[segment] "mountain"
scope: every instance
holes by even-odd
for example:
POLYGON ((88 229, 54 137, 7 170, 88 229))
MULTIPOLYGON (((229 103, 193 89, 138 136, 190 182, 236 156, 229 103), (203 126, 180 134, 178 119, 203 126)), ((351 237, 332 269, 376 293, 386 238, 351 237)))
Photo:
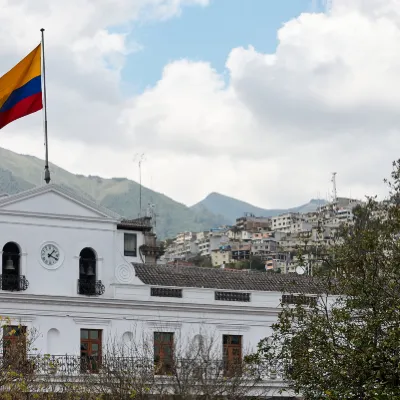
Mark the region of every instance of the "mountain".
MULTIPOLYGON (((52 182, 67 186, 104 206, 109 208, 127 218, 136 218, 139 214, 139 183, 123 178, 106 179, 94 176, 75 175, 53 164, 49 164, 52 176, 52 182)), ((149 203, 155 204, 156 216, 156 232, 160 239, 173 236, 182 231, 197 231, 206 230, 227 223, 226 219, 213 213, 202 207, 196 211, 158 192, 142 187, 142 207, 144 211, 149 203)), ((14 194, 33 187, 44 184, 43 179, 44 161, 33 156, 17 154, 11 151, 0 148, 0 193, 14 194)))
POLYGON ((288 209, 263 209, 237 199, 213 192, 200 202, 191 207, 193 211, 198 211, 202 209, 205 209, 214 214, 222 215, 232 225, 238 217, 242 216, 246 212, 254 214, 256 216, 272 217, 289 211, 292 212, 298 212, 303 213, 315 211, 320 206, 326 204, 325 200, 312 199, 306 204, 288 209))
MULTIPOLYGON (((258 216, 273 216, 288 210, 265 210, 233 198, 216 193, 212 193, 195 206, 189 207, 155 191, 142 187, 142 206, 143 212, 149 203, 155 204, 156 216, 156 230, 158 237, 162 239, 175 236, 178 232, 187 231, 200 231, 226 224, 234 223, 236 218, 240 216, 245 212, 250 212, 258 216)), ((107 179, 96 176, 75 175, 51 163, 52 182, 67 186, 106 207, 127 218, 136 218, 139 214, 139 184, 126 178, 115 178, 107 179)), ((29 155, 22 155, 0 148, 0 193, 14 194, 33 187, 44 184, 43 177, 44 162, 40 159, 29 155)), ((318 206, 318 200, 311 200, 311 202, 299 207, 294 207, 291 211, 307 212, 315 210, 318 206)))

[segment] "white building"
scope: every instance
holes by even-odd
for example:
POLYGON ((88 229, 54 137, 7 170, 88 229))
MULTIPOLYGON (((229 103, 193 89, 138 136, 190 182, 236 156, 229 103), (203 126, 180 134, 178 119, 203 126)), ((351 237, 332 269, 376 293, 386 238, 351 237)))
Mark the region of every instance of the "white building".
MULTIPOLYGON (((188 337, 200 331, 211 332, 220 338, 222 359, 226 338, 235 338, 237 346, 236 354, 255 350, 259 340, 271 334, 271 327, 279 313, 282 291, 296 280, 295 292, 312 293, 315 288, 310 278, 285 275, 226 271, 219 269, 211 269, 144 264, 145 258, 155 260, 158 250, 148 238, 153 239, 148 223, 143 220, 123 221, 120 216, 77 195, 73 192, 57 185, 49 185, 0 199, 0 244, 2 252, 0 303, 0 315, 11 319, 13 324, 37 329, 40 333, 35 345, 39 352, 60 355, 101 357, 102 350, 111 339, 131 340, 138 331, 155 335, 164 331, 171 338, 184 335, 188 337)), ((282 380, 266 376, 263 383, 271 396, 285 396, 285 391, 278 393, 283 386, 282 380)))
POLYGON ((207 231, 202 232, 196 233, 196 239, 195 243, 201 256, 206 256, 210 255, 210 241, 209 237, 210 233, 207 231))
POLYGON ((289 232, 291 233, 308 232, 312 230, 313 226, 313 225, 307 222, 299 220, 298 220, 294 222, 289 226, 289 232))
POLYGON ((291 225, 297 222, 302 220, 301 214, 297 213, 289 212, 272 218, 272 230, 283 232, 290 232, 291 230, 291 225))

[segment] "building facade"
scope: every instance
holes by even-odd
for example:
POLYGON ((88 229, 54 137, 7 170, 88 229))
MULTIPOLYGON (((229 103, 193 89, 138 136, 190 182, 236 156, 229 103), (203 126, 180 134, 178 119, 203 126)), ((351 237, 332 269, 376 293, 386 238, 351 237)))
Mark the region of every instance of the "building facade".
MULTIPOLYGON (((116 339, 127 342, 138 339, 137 335, 145 334, 154 342, 152 358, 159 357, 157 341, 161 334, 166 334, 172 343, 182 337, 189 338, 212 334, 220 345, 220 358, 228 357, 228 344, 237 343, 235 354, 242 356, 255 350, 259 340, 271 335, 271 325, 277 320, 283 292, 288 292, 289 285, 296 281, 296 292, 312 296, 316 291, 312 278, 295 276, 170 265, 158 265, 153 262, 160 256, 147 219, 124 220, 118 215, 60 186, 48 185, 0 199, 0 244, 2 252, 0 303, 0 315, 10 319, 12 326, 20 325, 41 332, 35 343, 38 352, 44 354, 99 358, 106 352, 107 345, 116 339)), ((267 396, 288 396, 283 383, 276 375, 263 377, 267 396)), ((236 248, 238 259, 249 257, 250 248, 236 248)))

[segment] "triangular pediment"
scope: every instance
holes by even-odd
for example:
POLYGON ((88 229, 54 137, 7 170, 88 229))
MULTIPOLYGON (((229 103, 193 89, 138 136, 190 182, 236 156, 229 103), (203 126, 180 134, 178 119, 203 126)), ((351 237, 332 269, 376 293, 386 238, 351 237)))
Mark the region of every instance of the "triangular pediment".
POLYGON ((32 189, 12 196, 8 196, 0 198, 0 212, 3 211, 39 214, 44 214, 65 216, 86 218, 119 219, 119 216, 111 211, 104 208, 91 201, 77 195, 76 193, 58 185, 48 185, 41 187, 32 189))

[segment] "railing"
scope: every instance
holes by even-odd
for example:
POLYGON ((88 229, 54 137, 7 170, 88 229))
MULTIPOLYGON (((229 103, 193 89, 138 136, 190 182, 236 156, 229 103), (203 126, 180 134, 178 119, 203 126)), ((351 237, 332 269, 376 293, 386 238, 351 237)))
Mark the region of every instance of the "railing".
POLYGON ((88 280, 78 279, 78 294, 90 296, 99 296, 105 293, 105 287, 102 283, 101 280, 95 281, 97 280, 88 280))
MULTIPOLYGON (((164 365, 162 361, 156 362, 150 358, 118 357, 107 356, 97 357, 84 357, 72 355, 28 355, 24 364, 29 365, 34 373, 40 375, 56 375, 75 376, 85 373, 116 373, 123 371, 124 374, 129 373, 145 376, 158 375, 165 375, 176 376, 183 375, 197 379, 203 378, 214 379, 226 377, 240 376, 268 380, 283 380, 282 366, 267 367, 258 365, 250 365, 243 363, 236 364, 228 363, 224 360, 190 359, 176 359, 164 365)), ((7 361, 0 356, 0 366, 7 361)))
POLYGON ((0 286, 2 290, 11 291, 24 291, 29 287, 29 283, 25 276, 23 275, 19 275, 3 274, 1 275, 0 276, 0 286))

